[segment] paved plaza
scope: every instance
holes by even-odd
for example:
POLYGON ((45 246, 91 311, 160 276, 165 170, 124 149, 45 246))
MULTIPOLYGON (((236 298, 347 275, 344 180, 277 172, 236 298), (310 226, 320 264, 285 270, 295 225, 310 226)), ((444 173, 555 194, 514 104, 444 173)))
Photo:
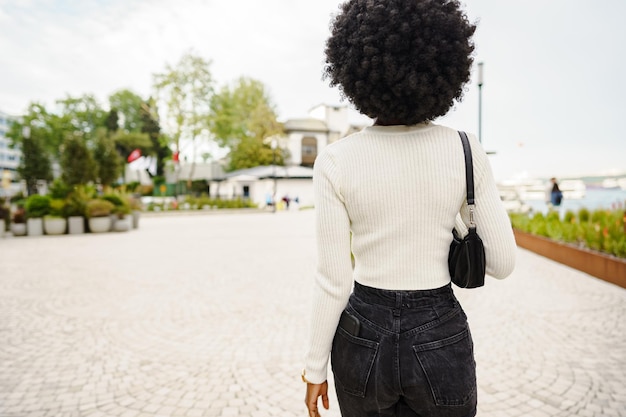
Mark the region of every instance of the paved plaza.
MULTIPOLYGON (((152 417, 307 416, 300 373, 305 347, 315 260, 314 211, 229 214, 221 213, 143 216, 138 231, 94 235, 0 238, 0 417, 152 417)), ((488 280, 486 287, 478 290, 456 290, 472 325, 478 368, 480 417, 626 416, 626 290, 519 249, 516 272, 505 281, 488 280)), ((331 391, 330 410, 321 412, 323 417, 339 417, 336 396, 331 391)))

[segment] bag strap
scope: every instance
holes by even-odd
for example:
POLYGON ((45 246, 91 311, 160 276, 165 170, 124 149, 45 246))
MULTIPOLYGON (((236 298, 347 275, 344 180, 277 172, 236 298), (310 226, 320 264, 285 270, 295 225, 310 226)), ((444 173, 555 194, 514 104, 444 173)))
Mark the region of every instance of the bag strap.
POLYGON ((474 191, 474 185, 473 166, 471 148, 466 133, 462 131, 458 131, 460 137, 463 145, 464 154, 465 158, 466 176, 466 197, 467 203, 469 207, 470 213, 470 227, 476 227, 474 220, 474 208, 475 204, 474 191))

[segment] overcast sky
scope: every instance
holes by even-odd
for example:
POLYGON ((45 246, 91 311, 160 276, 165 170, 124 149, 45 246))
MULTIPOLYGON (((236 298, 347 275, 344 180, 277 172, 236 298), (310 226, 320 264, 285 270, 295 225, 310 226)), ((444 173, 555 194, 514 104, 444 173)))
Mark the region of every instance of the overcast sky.
MULTIPOLYGON (((151 92, 152 74, 164 71, 166 64, 176 64, 184 52, 190 51, 212 61, 211 69, 219 86, 245 75, 262 81, 269 90, 281 120, 307 116, 308 110, 319 103, 341 104, 339 94, 321 79, 324 45, 331 16, 341 1, 325 0, 0 0, 0 110, 17 116, 34 100, 51 106, 55 99, 92 93, 105 105, 110 94, 125 87, 146 98, 151 92)), ((520 176, 539 177, 596 174, 626 170, 626 136, 623 122, 626 117, 626 24, 626 0, 468 0, 464 2, 470 19, 479 23, 476 35, 476 61, 484 62, 483 111, 483 147, 497 153, 490 158, 497 178, 501 180, 520 176)), ((478 129, 478 88, 472 80, 463 99, 440 123, 476 133, 478 129)), ((353 121, 364 121, 354 112, 353 121)))

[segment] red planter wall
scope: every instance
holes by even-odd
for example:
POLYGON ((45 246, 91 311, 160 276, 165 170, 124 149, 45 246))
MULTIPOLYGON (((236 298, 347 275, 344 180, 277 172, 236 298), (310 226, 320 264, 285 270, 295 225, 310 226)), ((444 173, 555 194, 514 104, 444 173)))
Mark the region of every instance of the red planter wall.
POLYGON ((514 230, 516 240, 518 246, 531 251, 548 258, 622 287, 626 289, 626 260, 586 249, 582 249, 569 244, 562 243, 551 240, 544 237, 532 235, 518 230, 514 230))

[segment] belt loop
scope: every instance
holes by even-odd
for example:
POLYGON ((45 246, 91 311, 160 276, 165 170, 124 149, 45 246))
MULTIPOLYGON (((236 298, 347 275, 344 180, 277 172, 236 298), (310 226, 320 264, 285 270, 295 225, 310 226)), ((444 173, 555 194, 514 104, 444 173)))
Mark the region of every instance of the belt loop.
POLYGON ((394 317, 399 317, 401 314, 402 298, 402 294, 398 292, 396 292, 395 295, 395 308, 393 309, 393 313, 394 317))

